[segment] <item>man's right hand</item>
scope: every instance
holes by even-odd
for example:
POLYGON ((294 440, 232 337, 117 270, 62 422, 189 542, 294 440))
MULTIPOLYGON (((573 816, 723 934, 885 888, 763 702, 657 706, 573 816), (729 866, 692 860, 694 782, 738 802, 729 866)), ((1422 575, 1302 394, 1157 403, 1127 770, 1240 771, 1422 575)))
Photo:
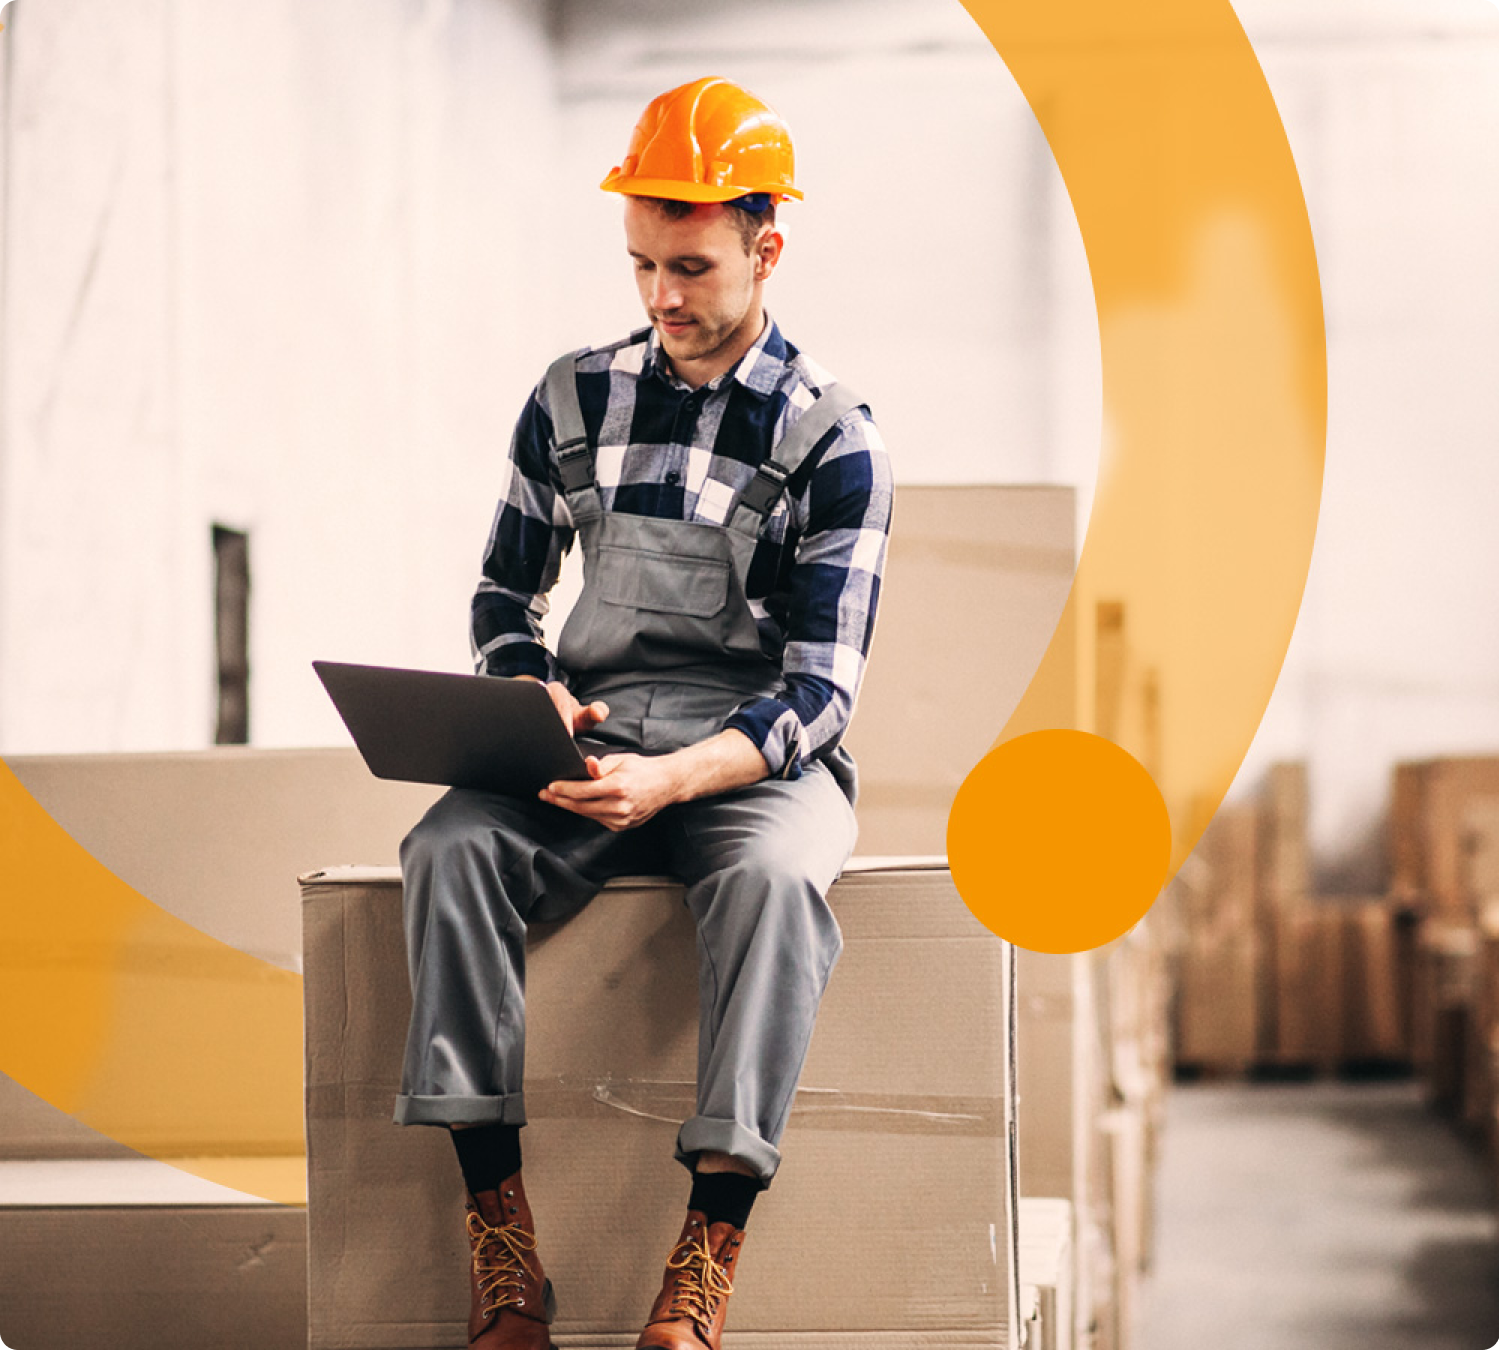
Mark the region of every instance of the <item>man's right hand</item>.
MULTIPOLYGON (((607 704, 601 701, 595 701, 587 705, 581 705, 563 683, 553 681, 545 683, 545 687, 570 734, 574 736, 587 732, 606 719, 609 711, 607 704)), ((534 682, 543 683, 531 676, 519 676, 534 682)))

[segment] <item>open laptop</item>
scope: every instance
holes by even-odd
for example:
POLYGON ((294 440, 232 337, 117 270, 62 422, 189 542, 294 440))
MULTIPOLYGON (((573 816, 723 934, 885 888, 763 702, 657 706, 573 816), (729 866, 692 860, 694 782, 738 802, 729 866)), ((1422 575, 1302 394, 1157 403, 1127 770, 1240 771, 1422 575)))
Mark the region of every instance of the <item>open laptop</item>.
POLYGON ((617 747, 571 737, 544 687, 531 681, 320 661, 312 663, 373 775, 384 778, 478 789, 533 798, 549 781, 588 778, 584 755, 608 753, 617 747))

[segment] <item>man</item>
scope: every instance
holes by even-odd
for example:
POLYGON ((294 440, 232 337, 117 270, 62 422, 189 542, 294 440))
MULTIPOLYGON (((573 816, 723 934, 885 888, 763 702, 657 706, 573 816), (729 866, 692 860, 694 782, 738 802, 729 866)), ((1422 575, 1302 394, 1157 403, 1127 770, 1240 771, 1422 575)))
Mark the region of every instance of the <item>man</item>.
POLYGON ((396 1121, 450 1126, 469 1194, 468 1228, 472 1247, 470 1344, 483 1350, 547 1350, 553 1305, 520 1175, 525 925, 575 914, 611 874, 668 872, 682 879, 699 934, 700 1039, 696 1111, 679 1132, 676 1155, 693 1173, 687 1217, 638 1347, 718 1350, 749 1209, 771 1177, 818 1005, 842 941, 824 896, 854 846, 853 764, 840 744, 864 667, 883 565, 891 496, 888 462, 868 411, 784 338, 764 310, 763 291, 783 251, 775 204, 796 191, 790 134, 773 110, 728 81, 703 78, 654 99, 636 127, 625 160, 601 185, 623 195, 627 246, 650 326, 614 345, 559 359, 530 398, 518 423, 471 622, 481 672, 544 681, 565 723, 611 747, 588 761, 588 780, 552 783, 535 801, 454 790, 438 802, 402 845, 414 1007, 396 1121), (586 584, 552 654, 542 645, 540 621, 564 551, 577 539, 583 551, 586 584))

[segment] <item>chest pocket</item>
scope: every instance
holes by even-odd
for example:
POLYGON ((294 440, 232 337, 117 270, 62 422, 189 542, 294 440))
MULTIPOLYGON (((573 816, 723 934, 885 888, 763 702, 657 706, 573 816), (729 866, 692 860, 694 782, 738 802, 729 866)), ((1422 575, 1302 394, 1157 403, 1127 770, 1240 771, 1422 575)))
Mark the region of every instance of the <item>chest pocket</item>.
POLYGON ((600 545, 596 573, 603 602, 644 611, 711 619, 723 611, 729 601, 730 563, 726 560, 659 553, 615 545, 600 545))

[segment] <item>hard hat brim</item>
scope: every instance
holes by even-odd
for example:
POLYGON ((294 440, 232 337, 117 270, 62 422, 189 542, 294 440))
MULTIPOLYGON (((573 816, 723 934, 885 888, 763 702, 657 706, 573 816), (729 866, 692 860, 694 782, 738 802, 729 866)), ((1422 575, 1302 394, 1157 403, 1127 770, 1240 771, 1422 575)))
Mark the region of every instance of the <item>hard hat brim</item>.
POLYGON ((600 184, 600 189, 625 195, 682 201, 700 204, 729 202, 755 192, 767 192, 774 198, 789 197, 801 200, 804 196, 800 190, 786 186, 771 188, 762 187, 720 186, 676 180, 633 177, 616 171, 608 175, 600 184))

